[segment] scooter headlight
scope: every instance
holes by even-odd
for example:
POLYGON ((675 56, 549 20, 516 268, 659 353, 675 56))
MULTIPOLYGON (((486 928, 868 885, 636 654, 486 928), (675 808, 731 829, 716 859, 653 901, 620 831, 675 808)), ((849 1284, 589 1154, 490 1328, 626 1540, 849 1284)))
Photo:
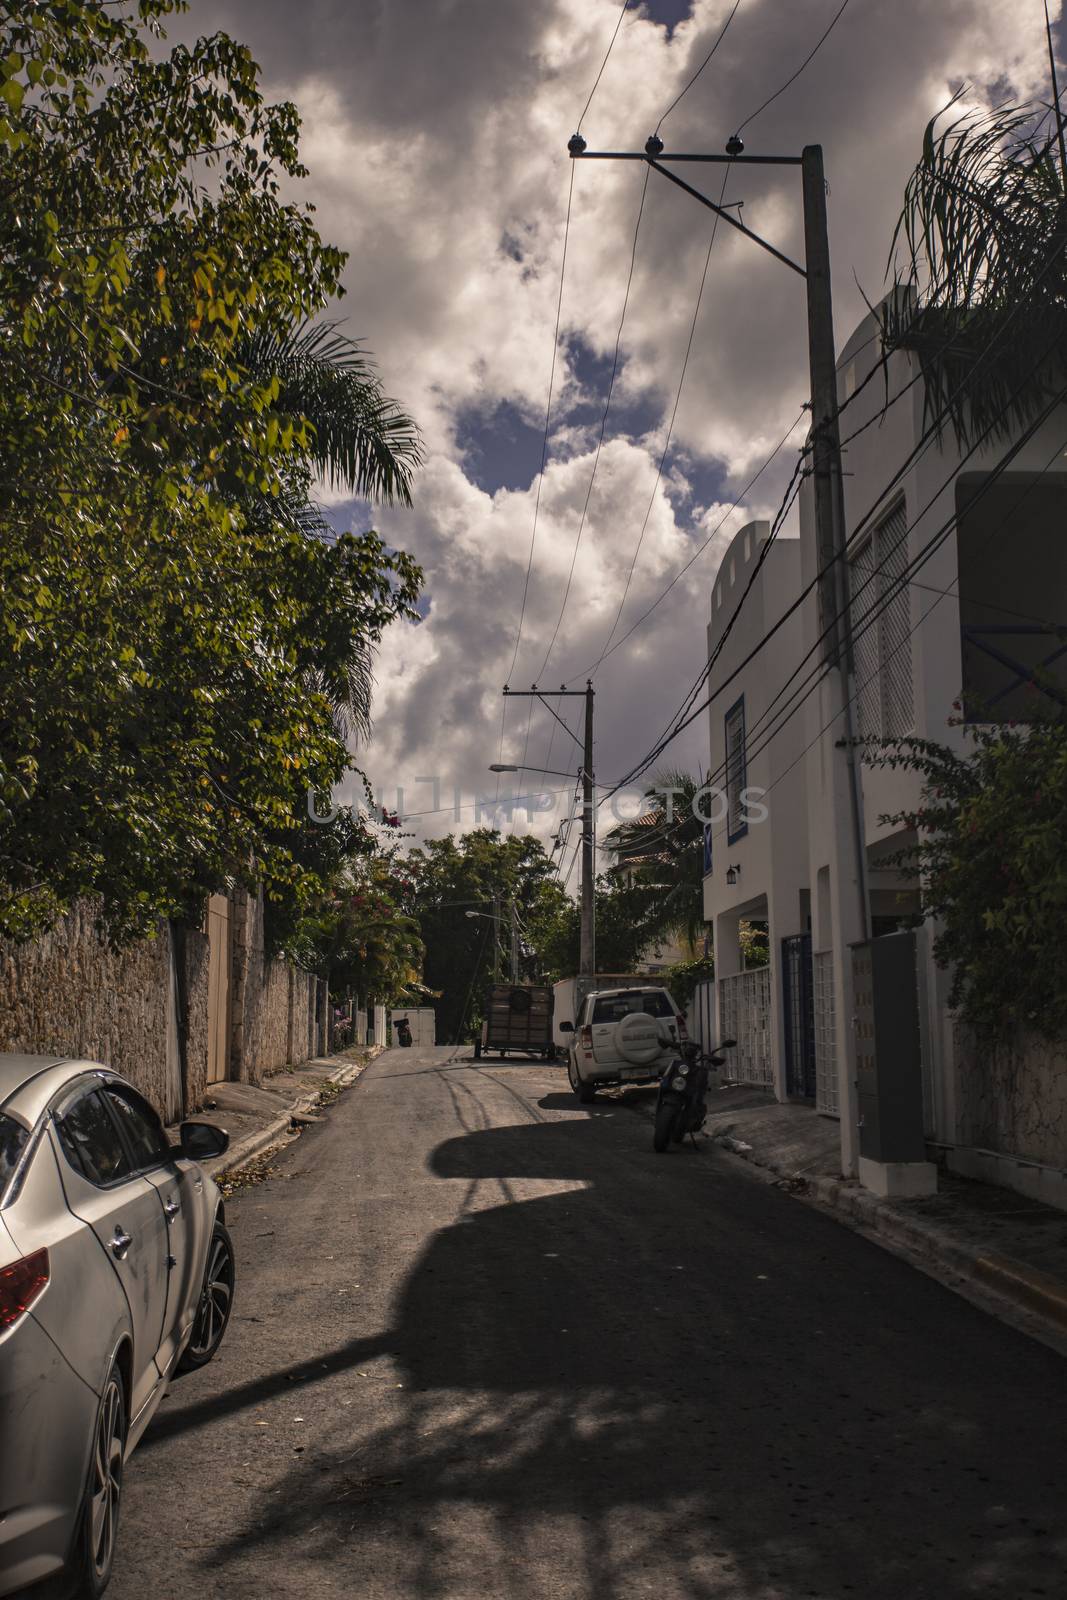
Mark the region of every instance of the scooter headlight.
POLYGON ((683 1091, 687 1088, 685 1076, 678 1075, 673 1079, 672 1087, 677 1090, 683 1091))
POLYGON ((684 1077, 688 1074, 689 1068, 687 1064, 683 1063, 680 1063, 676 1066, 675 1071, 679 1076, 684 1077))

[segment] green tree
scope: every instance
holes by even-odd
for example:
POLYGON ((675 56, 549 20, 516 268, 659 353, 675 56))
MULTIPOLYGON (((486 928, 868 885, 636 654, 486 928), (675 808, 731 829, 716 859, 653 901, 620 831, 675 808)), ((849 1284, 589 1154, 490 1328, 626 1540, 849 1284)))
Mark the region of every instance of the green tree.
POLYGON ((545 952, 550 948, 560 920, 566 920, 572 905, 555 879, 553 864, 536 838, 480 828, 464 835, 429 840, 406 858, 412 882, 410 906, 419 923, 426 950, 424 972, 425 984, 439 995, 435 1002, 438 1038, 456 1041, 469 1037, 482 1018, 485 990, 495 975, 506 981, 509 970, 509 926, 485 919, 495 914, 508 918, 513 903, 525 928, 521 976, 529 981, 546 974, 545 952), (468 910, 480 914, 468 919, 468 910))
POLYGON ((919 772, 924 785, 919 806, 886 820, 914 831, 915 843, 901 858, 921 882, 924 917, 937 919, 934 955, 954 974, 950 999, 964 1019, 991 1037, 1007 1038, 1020 1024, 1059 1042, 1067 1036, 1067 981, 1062 954, 1067 902, 1067 724, 1049 720, 1025 726, 968 726, 969 749, 959 752, 929 741, 906 739, 884 745, 872 755, 878 763, 919 772))
POLYGON ((88 0, 32 6, 0 0, 0 555, 5 663, 0 686, 0 931, 24 936, 46 925, 78 895, 100 895, 116 932, 141 931, 238 875, 263 881, 270 897, 301 901, 321 891, 304 798, 337 782, 348 760, 335 723, 385 626, 412 613, 419 573, 372 534, 326 542, 307 533, 308 492, 316 474, 332 471, 403 499, 416 448, 378 390, 361 390, 379 419, 360 434, 355 391, 335 370, 354 358, 303 327, 336 297, 344 255, 320 240, 307 209, 282 199, 282 186, 302 177, 294 107, 265 104, 248 49, 221 34, 168 49, 156 38, 174 0, 143 0, 135 7, 88 0), (375 456, 374 431, 397 448, 391 473, 375 456), (298 406, 331 386, 332 402, 310 419, 298 406))
POLYGON ((703 904, 703 820, 695 804, 704 779, 676 768, 656 773, 645 795, 649 810, 635 821, 618 825, 610 838, 617 857, 612 875, 618 880, 626 879, 634 892, 633 912, 640 914, 640 924, 648 942, 674 935, 684 940, 695 955, 701 952, 705 931, 703 904))

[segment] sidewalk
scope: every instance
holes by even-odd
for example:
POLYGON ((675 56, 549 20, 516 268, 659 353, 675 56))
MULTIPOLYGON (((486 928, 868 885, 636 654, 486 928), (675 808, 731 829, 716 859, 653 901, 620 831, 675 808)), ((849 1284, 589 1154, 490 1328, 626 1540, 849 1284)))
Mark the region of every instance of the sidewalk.
MULTIPOLYGON (((323 1091, 331 1086, 341 1089, 354 1081, 381 1049, 373 1046, 364 1048, 354 1047, 329 1057, 315 1058, 302 1065, 270 1075, 261 1085, 227 1081, 209 1085, 202 1109, 190 1114, 189 1120, 209 1122, 225 1129, 230 1136, 230 1146, 224 1156, 201 1164, 214 1179, 246 1164, 279 1143, 303 1123, 314 1120, 323 1091)), ((167 1131, 177 1143, 177 1125, 167 1131)))
POLYGON ((730 1084, 710 1090, 707 1134, 729 1151, 773 1173, 781 1188, 834 1210, 841 1220, 887 1244, 927 1258, 932 1265, 1002 1296, 1018 1308, 1034 1314, 1061 1339, 1067 1331, 1067 1214, 1012 1191, 964 1179, 941 1170, 937 1196, 914 1200, 883 1200, 840 1175, 838 1123, 802 1105, 780 1105, 759 1089, 730 1084))

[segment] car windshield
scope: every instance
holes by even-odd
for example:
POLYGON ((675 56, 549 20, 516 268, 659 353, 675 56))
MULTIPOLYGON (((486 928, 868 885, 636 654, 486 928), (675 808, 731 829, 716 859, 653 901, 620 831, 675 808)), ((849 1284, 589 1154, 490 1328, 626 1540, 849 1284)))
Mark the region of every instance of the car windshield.
POLYGON ((8 1116, 0 1113, 0 1198, 3 1195, 29 1137, 28 1131, 8 1116))
POLYGON ((618 1021, 631 1013, 645 1013, 658 1018, 671 1018, 675 1014, 668 995, 662 990, 624 992, 600 997, 594 1002, 593 1023, 602 1023, 618 1021))

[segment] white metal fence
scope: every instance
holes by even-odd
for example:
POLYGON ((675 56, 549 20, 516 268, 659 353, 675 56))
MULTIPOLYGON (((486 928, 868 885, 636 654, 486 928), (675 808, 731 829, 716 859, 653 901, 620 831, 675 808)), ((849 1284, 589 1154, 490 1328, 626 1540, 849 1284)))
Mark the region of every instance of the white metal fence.
POLYGON ((717 1042, 717 1030, 715 1024, 714 1001, 714 981, 704 980, 696 985, 687 1012, 687 1031, 690 1037, 698 1042, 703 1050, 710 1051, 717 1042))
POLYGON ((741 1081, 770 1088, 773 1084, 770 1014, 771 986, 771 966, 766 966, 719 979, 721 1038, 737 1039, 737 1048, 730 1053, 728 1070, 741 1081))
POLYGON ((833 980, 833 951, 821 951, 813 955, 813 969, 816 1079, 816 1111, 835 1117, 839 1115, 835 1043, 835 1022, 833 980))

